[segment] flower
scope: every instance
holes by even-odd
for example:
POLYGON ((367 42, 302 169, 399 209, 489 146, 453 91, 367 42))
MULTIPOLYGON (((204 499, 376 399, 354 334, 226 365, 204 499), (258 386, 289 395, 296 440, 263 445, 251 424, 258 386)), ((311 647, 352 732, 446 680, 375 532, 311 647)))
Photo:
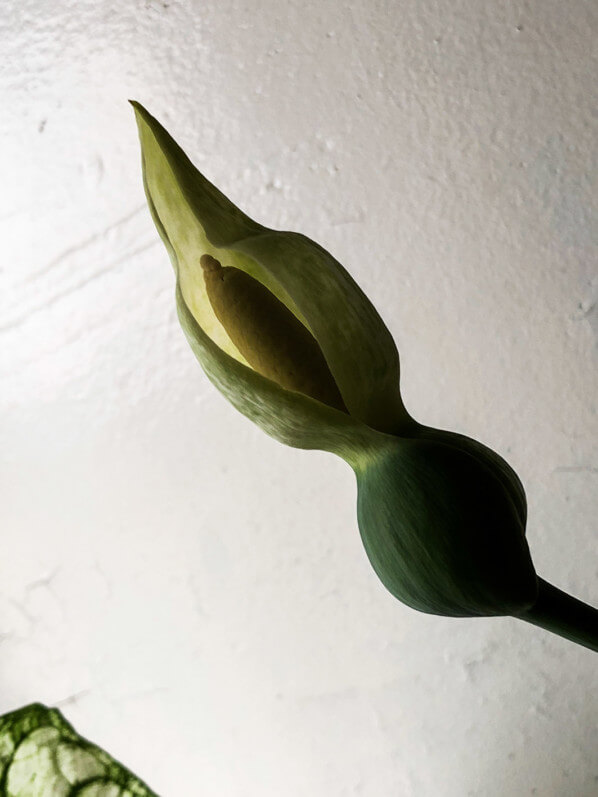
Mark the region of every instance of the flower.
POLYGON ((519 614, 533 605, 537 592, 537 581, 525 537, 526 507, 524 489, 512 468, 493 451, 466 437, 417 424, 404 407, 399 388, 399 356, 393 339, 376 310, 346 270, 323 248, 301 234, 271 230, 251 220, 201 174, 167 132, 140 104, 134 103, 141 144, 144 186, 151 214, 175 268, 178 317, 192 349, 208 377, 233 405, 270 435, 290 446, 322 449, 343 457, 355 471, 358 485, 358 523, 366 552, 378 576, 391 593, 409 606, 428 613, 457 616, 519 614), (297 371, 312 359, 315 365, 308 373, 286 379, 283 374, 297 371))

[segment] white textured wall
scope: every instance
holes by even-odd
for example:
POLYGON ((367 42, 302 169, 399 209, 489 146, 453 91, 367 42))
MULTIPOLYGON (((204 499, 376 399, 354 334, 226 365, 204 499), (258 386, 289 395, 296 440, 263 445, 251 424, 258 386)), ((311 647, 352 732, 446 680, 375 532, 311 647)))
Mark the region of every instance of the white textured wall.
POLYGON ((396 602, 378 583, 361 547, 355 517, 355 485, 349 468, 331 456, 283 448, 235 413, 203 376, 175 320, 172 271, 144 205, 136 129, 127 97, 137 98, 162 120, 209 178, 252 216, 271 226, 299 230, 320 242, 346 265, 374 301, 400 344, 406 405, 418 419, 477 437, 508 457, 526 484, 530 508, 529 540, 540 574, 587 601, 598 603, 598 416, 598 153, 598 8, 594 0, 534 0, 491 3, 460 0, 196 1, 11 0, 3 6, 1 84, 2 388, 2 555, 0 561, 0 713, 37 699, 60 707, 78 729, 121 759, 163 795, 266 797, 451 797, 588 796, 598 794, 598 683, 596 655, 513 619, 452 620, 419 615, 396 602))

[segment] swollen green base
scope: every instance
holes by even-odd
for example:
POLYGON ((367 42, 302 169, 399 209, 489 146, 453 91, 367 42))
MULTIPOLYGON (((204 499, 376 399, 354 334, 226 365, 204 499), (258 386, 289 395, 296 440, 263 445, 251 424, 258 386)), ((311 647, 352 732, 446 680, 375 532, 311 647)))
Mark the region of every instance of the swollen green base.
POLYGON ((565 593, 542 579, 538 577, 538 597, 534 606, 518 616, 520 619, 538 626, 597 652, 598 652, 598 609, 592 607, 565 593))
POLYGON ((360 532, 367 555, 380 580, 395 597, 414 609, 432 614, 457 617, 518 615, 537 602, 537 581, 524 533, 524 501, 519 501, 518 481, 511 490, 506 462, 499 468, 492 459, 473 452, 465 438, 444 433, 442 439, 398 438, 362 469, 356 469, 358 492, 357 512, 360 532))

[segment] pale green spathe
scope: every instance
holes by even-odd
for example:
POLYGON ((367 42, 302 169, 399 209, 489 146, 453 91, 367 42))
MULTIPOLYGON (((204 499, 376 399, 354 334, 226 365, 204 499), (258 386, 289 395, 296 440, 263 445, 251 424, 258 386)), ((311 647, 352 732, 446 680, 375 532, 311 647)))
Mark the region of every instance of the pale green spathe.
POLYGON ((214 384, 237 408, 279 441, 301 448, 319 448, 337 453, 352 462, 366 451, 384 444, 384 435, 378 436, 375 430, 394 433, 410 422, 399 393, 399 361, 395 343, 378 313, 345 269, 320 246, 298 233, 273 231, 251 220, 200 174, 162 126, 138 104, 134 103, 142 149, 144 184, 151 213, 168 251, 177 276, 176 300, 181 324, 200 363, 214 384), (238 353, 214 315, 206 294, 199 258, 205 252, 227 264, 241 268, 263 283, 300 318, 318 341, 349 411, 348 415, 295 392, 287 391, 253 371, 238 353))

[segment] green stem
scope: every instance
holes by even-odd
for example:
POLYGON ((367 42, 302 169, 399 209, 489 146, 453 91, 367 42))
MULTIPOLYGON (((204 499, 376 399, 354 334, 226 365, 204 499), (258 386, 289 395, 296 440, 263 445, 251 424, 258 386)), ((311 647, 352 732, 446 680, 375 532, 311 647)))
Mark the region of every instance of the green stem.
POLYGON ((588 648, 598 652, 598 609, 592 607, 569 595, 538 577, 538 597, 534 606, 522 614, 518 618, 543 628, 588 648))

